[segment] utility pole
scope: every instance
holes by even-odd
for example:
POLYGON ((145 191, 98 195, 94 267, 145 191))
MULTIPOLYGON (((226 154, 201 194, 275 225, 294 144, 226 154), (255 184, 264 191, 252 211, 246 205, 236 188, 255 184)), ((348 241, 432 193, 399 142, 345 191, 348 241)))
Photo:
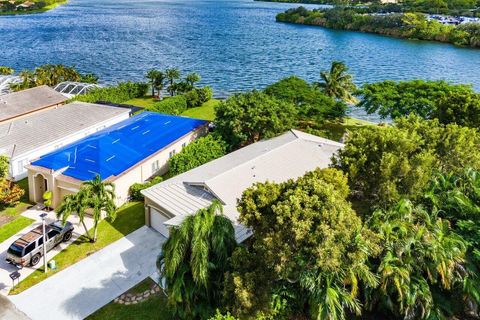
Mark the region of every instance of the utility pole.
POLYGON ((44 267, 44 271, 46 274, 48 270, 47 261, 46 254, 47 256, 46 241, 46 223, 45 219, 47 215, 47 213, 43 213, 39 216, 42 218, 43 230, 43 257, 44 267))

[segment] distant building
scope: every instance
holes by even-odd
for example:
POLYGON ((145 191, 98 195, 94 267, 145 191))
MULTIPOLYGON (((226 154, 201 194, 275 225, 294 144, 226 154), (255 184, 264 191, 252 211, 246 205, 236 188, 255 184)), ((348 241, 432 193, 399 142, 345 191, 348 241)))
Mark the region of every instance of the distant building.
POLYGON ((30 1, 27 1, 23 3, 16 6, 18 10, 19 9, 27 9, 32 7, 35 6, 35 3, 30 1))
POLYGON ((130 110, 126 109, 86 103, 75 102, 61 107, 35 113, 6 122, 0 123, 0 154, 9 156, 10 162, 10 175, 14 181, 27 177, 27 171, 25 167, 31 161, 59 148, 128 118, 130 110))
POLYGON ((168 238, 170 227, 179 225, 187 216, 195 213, 200 209, 208 207, 214 200, 218 200, 224 207, 224 214, 234 223, 236 240, 242 242, 251 235, 250 231, 238 222, 237 202, 244 191, 255 183, 269 181, 278 183, 297 178, 319 167, 324 168, 329 166, 332 156, 341 148, 343 144, 295 130, 291 130, 281 136, 252 144, 206 164, 174 177, 142 191, 145 197, 146 223, 168 238))
POLYGON ((116 204, 120 205, 128 201, 128 192, 131 185, 138 182, 143 182, 153 176, 167 172, 167 160, 189 143, 208 130, 208 122, 203 120, 167 115, 151 112, 144 112, 43 156, 28 166, 28 179, 30 194, 30 201, 35 202, 41 202, 44 191, 49 190, 53 192, 53 207, 59 206, 65 195, 76 193, 81 187, 84 181, 93 180, 97 174, 105 181, 113 182, 116 189, 116 204))
POLYGON ((0 96, 0 124, 42 111, 54 108, 64 104, 69 99, 44 84, 43 86, 36 87, 3 95, 0 96))

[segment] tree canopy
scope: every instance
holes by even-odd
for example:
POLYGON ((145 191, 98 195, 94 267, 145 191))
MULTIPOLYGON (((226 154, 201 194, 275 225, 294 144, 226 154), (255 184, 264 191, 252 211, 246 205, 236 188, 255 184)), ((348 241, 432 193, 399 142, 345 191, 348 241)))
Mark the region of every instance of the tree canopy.
POLYGON ((235 149, 258 141, 262 139, 273 137, 293 127, 296 117, 296 110, 292 103, 285 101, 279 100, 259 91, 254 90, 246 93, 233 95, 216 107, 215 111, 216 115, 216 119, 215 123, 217 131, 231 148, 235 149))

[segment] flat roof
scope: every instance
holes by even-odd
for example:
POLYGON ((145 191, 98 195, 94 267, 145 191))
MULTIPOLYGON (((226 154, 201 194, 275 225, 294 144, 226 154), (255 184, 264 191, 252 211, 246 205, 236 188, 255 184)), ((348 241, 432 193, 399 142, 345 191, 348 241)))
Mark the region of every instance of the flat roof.
POLYGON ((51 109, 6 122, 0 124, 0 154, 5 154, 12 158, 29 152, 62 139, 78 132, 123 114, 129 114, 128 109, 95 104, 80 102, 74 102, 58 108, 51 109))
POLYGON ((12 119, 53 106, 64 103, 69 99, 46 85, 36 87, 20 91, 7 94, 0 96, 0 122, 12 119))
POLYGON ((98 173, 103 180, 118 175, 182 137, 207 123, 207 121, 190 118, 162 114, 154 112, 144 112, 140 114, 93 134, 44 156, 31 165, 43 167, 54 170, 62 170, 62 174, 83 181, 93 179, 98 173))

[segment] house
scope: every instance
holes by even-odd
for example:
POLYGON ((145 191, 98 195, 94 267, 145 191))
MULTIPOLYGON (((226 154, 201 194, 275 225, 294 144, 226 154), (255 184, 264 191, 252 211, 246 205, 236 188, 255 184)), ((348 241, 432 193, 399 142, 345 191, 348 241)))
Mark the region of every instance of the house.
POLYGON ((41 157, 28 166, 28 179, 30 194, 30 200, 34 202, 41 202, 43 193, 48 190, 53 192, 53 208, 59 205, 65 195, 77 192, 85 181, 94 179, 97 174, 104 181, 112 182, 115 186, 116 204, 120 205, 127 201, 129 188, 132 184, 145 181, 151 177, 166 172, 168 168, 167 160, 189 143, 208 130, 208 121, 169 115, 152 112, 144 112, 130 118, 41 157))
POLYGON ((35 6, 35 3, 30 1, 25 1, 27 2, 24 2, 16 6, 17 9, 27 9, 32 7, 35 6))
POLYGON ((10 177, 16 181, 26 177, 27 173, 25 166, 31 161, 57 149, 102 129, 129 118, 129 109, 79 102, 74 102, 61 107, 31 114, 6 122, 0 123, 0 155, 8 155, 10 162, 10 177))
POLYGON ((214 200, 218 200, 223 206, 225 215, 234 223, 236 240, 241 242, 250 236, 250 231, 238 223, 237 201, 245 190, 257 182, 273 181, 278 183, 302 176, 307 172, 318 168, 328 167, 332 157, 343 145, 339 143, 295 130, 291 130, 281 136, 271 139, 258 142, 248 146, 156 185, 142 191, 145 197, 146 223, 168 238, 170 227, 179 225, 185 217, 194 213, 201 209, 209 206, 214 200))
POLYGON ((16 92, 6 94, 0 96, 0 124, 29 115, 57 107, 66 103, 68 99, 64 96, 44 84, 43 86, 36 87, 16 92))

